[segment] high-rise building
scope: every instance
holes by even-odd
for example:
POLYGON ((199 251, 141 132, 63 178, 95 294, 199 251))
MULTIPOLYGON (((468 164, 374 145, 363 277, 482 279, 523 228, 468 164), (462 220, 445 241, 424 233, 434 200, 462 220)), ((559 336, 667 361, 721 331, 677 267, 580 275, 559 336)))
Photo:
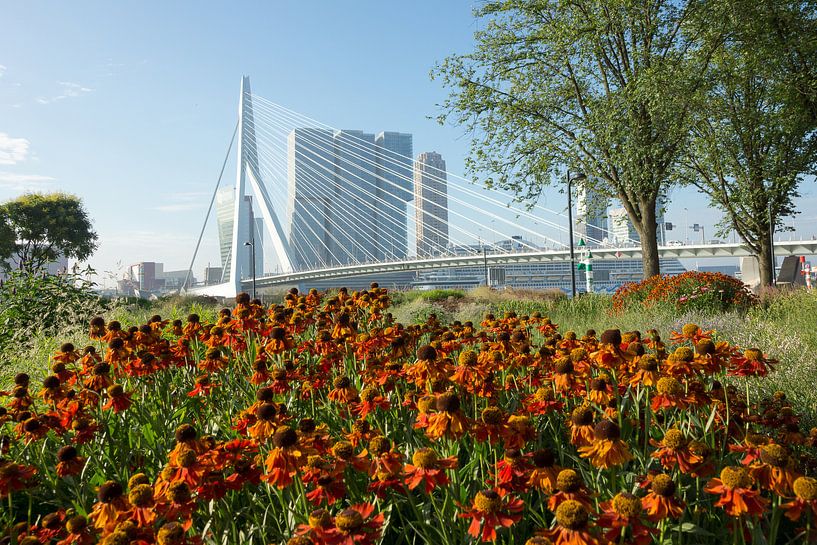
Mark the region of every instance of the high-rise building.
MULTIPOLYGON (((261 276, 263 272, 263 218, 255 218, 252 205, 252 196, 244 195, 245 202, 244 215, 240 222, 239 241, 237 248, 240 268, 239 273, 239 278, 247 278, 251 276, 252 266, 252 249, 243 243, 255 240, 255 254, 256 276, 261 276)), ((230 274, 232 258, 231 254, 236 191, 234 187, 226 187, 217 191, 216 198, 216 213, 222 268, 222 279, 228 279, 230 274)))
POLYGON ((610 222, 610 231, 613 245, 630 246, 638 242, 640 238, 631 221, 625 208, 622 207, 618 208, 611 208, 608 213, 610 222))
MULTIPOLYGON (((609 212, 611 243, 622 245, 629 245, 640 242, 640 236, 635 228, 625 209, 621 207, 612 209, 609 212)), ((658 195, 656 202, 656 233, 657 243, 660 247, 666 244, 666 234, 665 211, 667 204, 668 197, 666 193, 662 193, 658 195)))
POLYGON ((402 258, 407 255, 407 202, 411 197, 411 171, 412 135, 384 131, 376 135, 356 130, 331 131, 323 129, 297 128, 288 135, 288 170, 289 200, 288 205, 289 243, 296 268, 309 268, 357 262, 402 258))
POLYGON ((416 251, 418 256, 426 257, 437 255, 444 252, 449 242, 447 188, 446 165, 442 156, 435 152, 425 152, 418 155, 414 163, 414 195, 416 215, 416 251))
POLYGON ((408 229, 407 204, 412 198, 412 173, 413 139, 412 134, 387 131, 377 134, 375 138, 376 152, 377 201, 384 203, 378 210, 376 241, 376 252, 380 259, 390 260, 407 258, 408 252, 408 229))
POLYGON ((609 204, 609 198, 587 186, 580 186, 577 192, 576 207, 577 215, 576 220, 577 224, 576 229, 578 236, 584 239, 588 246, 596 246, 606 239, 610 240, 607 227, 607 211, 609 204))

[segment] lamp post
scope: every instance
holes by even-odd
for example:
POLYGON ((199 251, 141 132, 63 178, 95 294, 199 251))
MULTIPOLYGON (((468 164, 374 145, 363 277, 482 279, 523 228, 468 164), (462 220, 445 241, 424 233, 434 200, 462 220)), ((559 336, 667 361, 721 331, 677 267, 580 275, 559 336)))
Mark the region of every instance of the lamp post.
POLYGON ((585 180, 586 176, 582 173, 576 173, 575 177, 571 178, 569 168, 567 171, 567 189, 569 232, 570 263, 571 277, 571 293, 573 298, 577 295, 574 241, 572 210, 572 183, 574 180, 578 181, 585 180))
POLYGON ((244 243, 244 246, 249 246, 251 249, 251 262, 252 284, 252 298, 255 299, 256 297, 256 271, 255 254, 254 241, 248 241, 244 243))

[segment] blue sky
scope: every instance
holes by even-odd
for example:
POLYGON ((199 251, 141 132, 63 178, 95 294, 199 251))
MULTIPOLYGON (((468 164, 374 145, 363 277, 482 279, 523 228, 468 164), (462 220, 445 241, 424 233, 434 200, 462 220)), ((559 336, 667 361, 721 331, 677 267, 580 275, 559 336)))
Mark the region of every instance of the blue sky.
MULTIPOLYGON (((475 26, 469 1, 421 1, 409 2, 335 1, 203 2, 7 2, 0 23, 0 201, 30 190, 64 190, 80 195, 94 221, 102 244, 90 262, 100 272, 143 260, 163 261, 168 269, 186 268, 235 122, 240 76, 250 74, 255 93, 336 127, 413 132, 415 153, 432 149, 444 154, 449 171, 461 173, 468 142, 458 127, 441 127, 432 119, 446 92, 428 77, 431 67, 450 53, 471 50, 475 26)), ((690 208, 690 222, 703 222, 709 229, 716 214, 701 207, 701 200, 687 191, 677 191, 667 219, 683 225, 683 207, 690 208)), ((809 233, 815 231, 813 187, 804 187, 802 224, 809 233)), ((219 258, 212 228, 193 273, 219 258)), ((549 191, 548 206, 557 208, 563 197, 549 191)))

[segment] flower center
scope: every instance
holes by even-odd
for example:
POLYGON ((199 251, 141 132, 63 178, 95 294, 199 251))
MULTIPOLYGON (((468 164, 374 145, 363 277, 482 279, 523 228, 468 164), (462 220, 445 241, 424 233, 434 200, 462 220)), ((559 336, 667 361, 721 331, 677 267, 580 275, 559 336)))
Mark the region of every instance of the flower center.
POLYGON ((642 507, 640 500, 632 494, 625 492, 621 492, 614 497, 612 501, 612 506, 616 513, 624 517, 631 518, 637 517, 640 514, 642 507))
POLYGON ((485 424, 492 425, 497 425, 501 424, 504 420, 502 410, 497 407, 488 407, 482 411, 481 416, 482 420, 485 424))
POLYGON ((751 479, 746 469, 738 466, 725 466, 721 472, 720 476, 721 480, 726 487, 731 489, 740 488, 748 488, 751 484, 751 479))
POLYGON ((330 513, 325 509, 319 509, 310 513, 308 521, 311 528, 327 528, 331 525, 332 521, 330 513))
POLYGON ((565 469, 560 472, 557 477, 557 489, 563 492, 573 492, 579 489, 582 485, 582 479, 575 470, 569 469, 565 469))
POLYGON ((276 447, 283 448, 290 447, 296 444, 298 439, 296 431, 288 426, 280 426, 275 432, 273 436, 273 443, 276 447))
POLYGON ((817 499, 817 480, 810 477, 798 477, 793 484, 794 491, 798 498, 807 501, 812 501, 817 499))
POLYGON ((678 429, 672 428, 666 432, 663 441, 664 445, 668 448, 675 450, 685 446, 686 442, 687 442, 683 432, 678 429))
POLYGON ((589 518, 587 512, 579 502, 574 500, 567 500, 560 504, 556 511, 556 518, 559 525, 570 530, 578 530, 584 528, 587 524, 589 518))
POLYGON ((679 381, 672 377, 664 377, 659 379, 656 385, 656 389, 661 394, 677 397, 683 394, 683 387, 679 381))
POLYGON ((779 444, 770 444, 760 448, 760 456, 762 461, 772 466, 780 468, 786 466, 789 458, 787 450, 779 444))
POLYGON ((338 529, 345 533, 350 533, 362 527, 364 522, 362 515, 357 511, 353 509, 345 509, 338 514, 335 520, 335 523, 338 529))
POLYGON ((659 474, 652 479, 651 489, 655 494, 666 497, 671 497, 675 492, 676 488, 676 484, 669 475, 663 474, 659 474))
POLYGON ((412 457, 412 461, 414 465, 422 469, 431 469, 435 468, 438 460, 438 457, 432 448, 422 448, 417 450, 412 457))
POLYGON ((454 413, 459 410, 461 405, 459 397, 454 392, 448 392, 441 394, 437 397, 435 405, 437 410, 449 413, 454 413))
POLYGON ((498 494, 492 490, 483 490, 485 491, 478 492, 474 500, 474 506, 480 511, 488 513, 492 513, 496 512, 501 508, 502 502, 498 494))

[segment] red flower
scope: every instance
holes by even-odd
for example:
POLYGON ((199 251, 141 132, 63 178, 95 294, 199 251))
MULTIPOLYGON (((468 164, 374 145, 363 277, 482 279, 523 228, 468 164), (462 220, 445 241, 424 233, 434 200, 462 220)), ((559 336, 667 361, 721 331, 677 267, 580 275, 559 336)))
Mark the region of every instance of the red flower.
POLYGON ((422 483, 426 493, 430 493, 436 486, 445 486, 450 482, 444 470, 457 467, 457 457, 451 457, 440 459, 432 449, 428 448, 421 448, 415 452, 412 458, 412 464, 406 464, 404 468, 405 474, 405 483, 411 491, 422 483))
POLYGON ((12 492, 22 490, 32 485, 32 480, 36 472, 35 468, 31 466, 26 466, 8 461, 2 461, 0 464, 0 498, 5 498, 12 492))
POLYGON ((484 542, 492 542, 497 540, 496 528, 501 527, 509 528, 521 519, 524 506, 523 502, 519 499, 508 496, 502 497, 494 490, 488 489, 477 493, 472 502, 471 509, 459 515, 460 518, 471 518, 471 523, 468 530, 469 535, 479 538, 484 542))
POLYGON ((336 545, 372 545, 379 539, 384 518, 382 512, 372 516, 375 508, 373 504, 365 503, 353 505, 349 508, 342 511, 335 516, 336 538, 332 539, 332 543, 336 545))
POLYGON ((706 492, 719 495, 719 499, 714 505, 723 508, 729 516, 739 517, 745 514, 756 516, 763 514, 769 501, 761 497, 759 491, 751 489, 751 478, 746 468, 738 466, 727 466, 721 471, 720 479, 716 478, 711 479, 704 488, 706 492))

